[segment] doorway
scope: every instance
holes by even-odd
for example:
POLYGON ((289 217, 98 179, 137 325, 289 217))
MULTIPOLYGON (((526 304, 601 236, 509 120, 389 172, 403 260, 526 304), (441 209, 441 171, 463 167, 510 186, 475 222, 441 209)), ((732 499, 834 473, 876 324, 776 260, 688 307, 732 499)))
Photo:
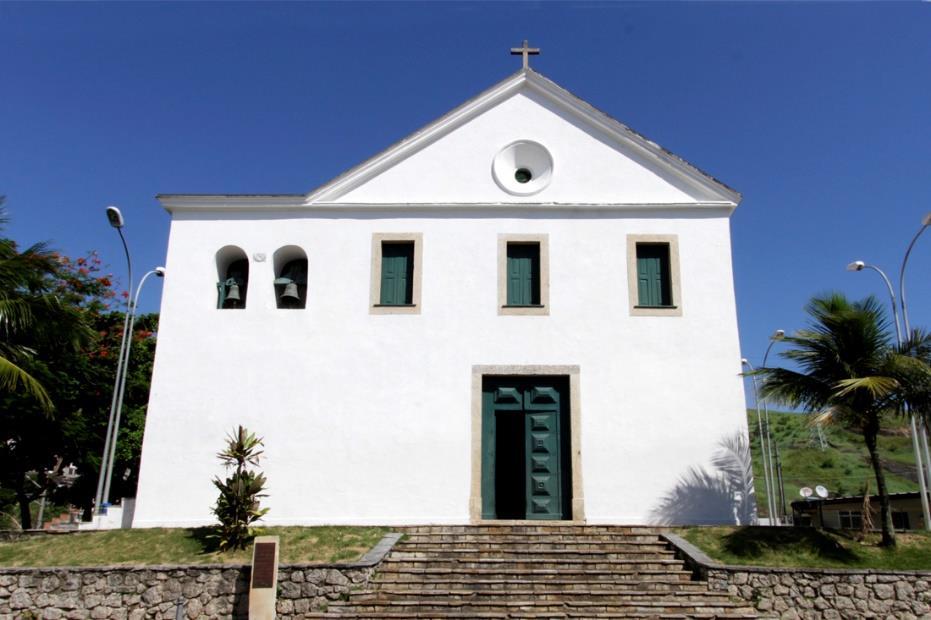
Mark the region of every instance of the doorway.
POLYGON ((571 520, 572 496, 570 447, 569 378, 565 376, 482 376, 482 519, 547 520, 571 520))

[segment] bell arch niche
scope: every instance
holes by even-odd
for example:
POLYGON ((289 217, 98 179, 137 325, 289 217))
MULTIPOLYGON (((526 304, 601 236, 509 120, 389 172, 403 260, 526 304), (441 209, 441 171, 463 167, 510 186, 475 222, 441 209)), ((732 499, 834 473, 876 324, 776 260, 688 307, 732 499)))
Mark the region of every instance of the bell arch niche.
POLYGON ((280 309, 304 309, 306 305, 308 262, 306 254, 302 248, 292 245, 287 245, 274 252, 273 261, 275 277, 274 286, 276 306, 280 309))
POLYGON ((217 286, 218 293, 217 304, 217 309, 244 309, 246 305, 249 277, 249 262, 246 253, 239 247, 230 245, 222 248, 216 253, 216 262, 218 279, 217 286))

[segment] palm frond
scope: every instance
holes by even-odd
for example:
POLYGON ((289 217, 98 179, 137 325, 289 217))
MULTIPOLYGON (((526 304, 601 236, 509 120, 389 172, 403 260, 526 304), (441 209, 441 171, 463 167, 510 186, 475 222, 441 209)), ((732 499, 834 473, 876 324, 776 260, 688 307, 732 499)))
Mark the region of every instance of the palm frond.
POLYGON ((906 340, 896 349, 900 354, 905 355, 919 359, 927 363, 931 363, 931 332, 919 328, 915 328, 906 336, 906 340))
POLYGON ((861 421, 861 415, 857 410, 845 404, 838 403, 830 405, 817 412, 812 415, 812 423, 826 425, 835 424, 848 425, 858 425, 861 421))
POLYGON ((809 409, 816 409, 822 407, 830 399, 831 385, 812 375, 782 368, 761 368, 755 373, 762 376, 761 394, 764 398, 774 400, 782 404, 792 407, 803 407, 809 409))
POLYGON ((844 397, 853 393, 859 390, 863 390, 870 394, 873 398, 879 399, 883 399, 888 397, 892 394, 900 387, 900 383, 894 377, 880 376, 873 376, 869 377, 863 377, 851 378, 838 381, 835 385, 837 389, 835 393, 836 397, 844 397))
POLYGON ((0 388, 13 392, 19 390, 37 400, 41 408, 47 413, 53 412, 54 406, 45 389, 32 375, 6 357, 0 356, 0 388))
POLYGON ((30 328, 34 322, 34 317, 31 305, 27 300, 20 298, 4 298, 0 295, 0 333, 7 337, 30 328))

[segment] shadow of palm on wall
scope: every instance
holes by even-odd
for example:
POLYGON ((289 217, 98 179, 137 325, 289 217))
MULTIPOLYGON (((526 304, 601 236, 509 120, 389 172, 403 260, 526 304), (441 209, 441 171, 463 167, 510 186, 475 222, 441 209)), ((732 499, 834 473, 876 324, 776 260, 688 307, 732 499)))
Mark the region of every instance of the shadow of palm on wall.
POLYGON ((708 524, 729 524, 746 525, 756 522, 756 508, 749 443, 746 433, 739 431, 721 439, 718 444, 719 448, 711 458, 712 471, 702 466, 690 466, 679 479, 675 486, 665 494, 650 513, 654 521, 663 525, 708 524))

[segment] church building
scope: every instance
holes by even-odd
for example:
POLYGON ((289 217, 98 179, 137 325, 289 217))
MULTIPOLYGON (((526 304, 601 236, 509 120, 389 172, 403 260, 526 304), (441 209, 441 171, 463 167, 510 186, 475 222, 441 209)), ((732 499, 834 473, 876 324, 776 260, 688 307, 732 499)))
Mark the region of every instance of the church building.
POLYGON ((160 324, 133 527, 213 524, 214 477, 225 473, 216 455, 239 424, 265 439, 261 469, 268 478, 265 524, 464 524, 503 520, 548 520, 600 524, 705 523, 739 521, 752 494, 728 484, 717 456, 728 441, 746 444, 747 430, 733 282, 729 219, 741 198, 737 192, 528 68, 525 44, 524 68, 394 145, 309 193, 265 195, 159 195, 160 204, 172 215, 160 324))

